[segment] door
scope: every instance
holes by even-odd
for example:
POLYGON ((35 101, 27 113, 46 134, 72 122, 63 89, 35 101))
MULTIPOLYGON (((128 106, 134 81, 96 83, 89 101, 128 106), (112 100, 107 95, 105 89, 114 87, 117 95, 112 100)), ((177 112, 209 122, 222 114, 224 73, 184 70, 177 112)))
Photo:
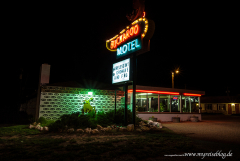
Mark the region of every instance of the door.
POLYGON ((235 104, 235 108, 236 114, 239 114, 239 104, 235 104))
POLYGON ((228 114, 232 114, 232 111, 231 104, 228 104, 228 114))

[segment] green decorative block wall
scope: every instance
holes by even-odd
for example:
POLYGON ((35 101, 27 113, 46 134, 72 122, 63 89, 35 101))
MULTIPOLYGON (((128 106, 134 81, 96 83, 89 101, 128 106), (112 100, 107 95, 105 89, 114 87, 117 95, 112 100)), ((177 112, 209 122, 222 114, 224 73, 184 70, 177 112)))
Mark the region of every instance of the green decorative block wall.
MULTIPOLYGON (((47 119, 56 120, 62 115, 65 114, 70 114, 74 112, 80 112, 83 107, 83 104, 84 100, 88 100, 89 98, 93 98, 93 102, 91 102, 91 106, 95 107, 96 111, 106 111, 104 112, 115 109, 115 91, 111 90, 86 89, 80 88, 57 87, 53 86, 44 86, 41 91, 40 102, 39 113, 39 117, 43 117, 47 119), (88 95, 89 91, 93 92, 93 95, 88 95)), ((121 99, 125 98, 123 96, 123 92, 118 90, 117 95, 116 107, 119 108, 123 107, 124 105, 121 100, 121 99)))

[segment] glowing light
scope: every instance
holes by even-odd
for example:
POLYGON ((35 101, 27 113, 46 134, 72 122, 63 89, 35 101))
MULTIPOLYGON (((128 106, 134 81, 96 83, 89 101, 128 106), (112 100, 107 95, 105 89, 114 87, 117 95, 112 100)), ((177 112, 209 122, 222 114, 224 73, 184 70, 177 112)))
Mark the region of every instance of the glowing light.
POLYGON ((141 49, 141 47, 140 43, 138 39, 136 39, 132 41, 126 44, 125 44, 122 46, 118 48, 117 49, 117 55, 118 57, 123 56, 129 53, 130 52, 135 51, 141 49))
POLYGON ((233 103, 232 105, 234 105, 233 103))
POLYGON ((113 39, 111 39, 110 49, 116 49, 117 47, 118 46, 126 40, 131 37, 138 34, 140 29, 139 30, 139 26, 137 23, 136 25, 131 27, 129 31, 129 29, 125 30, 126 29, 122 30, 121 34, 122 33, 124 33, 119 36, 118 35, 113 38, 113 39), (113 41, 114 41, 116 42, 114 43, 113 41), (116 40, 112 40, 114 39, 115 39, 116 40))
MULTIPOLYGON (((174 95, 179 95, 179 93, 177 92, 173 92, 161 91, 157 91, 143 90, 136 90, 136 92, 147 93, 163 94, 174 95)), ((132 88, 131 90, 128 90, 128 93, 132 93, 133 92, 132 88)))
POLYGON ((143 17, 147 16, 146 15, 145 11, 144 13, 143 11, 143 17))
POLYGON ((197 94, 187 93, 183 93, 184 96, 201 96, 201 94, 197 94))
POLYGON ((92 92, 88 92, 88 95, 92 95, 94 93, 92 92))

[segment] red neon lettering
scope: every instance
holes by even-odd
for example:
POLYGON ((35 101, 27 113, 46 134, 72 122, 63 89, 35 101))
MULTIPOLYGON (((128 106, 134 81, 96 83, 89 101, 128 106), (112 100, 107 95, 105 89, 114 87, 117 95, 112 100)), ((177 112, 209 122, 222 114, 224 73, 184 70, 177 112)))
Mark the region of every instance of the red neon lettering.
POLYGON ((124 42, 123 41, 123 35, 121 35, 120 38, 120 43, 124 42))
POLYGON ((139 30, 139 26, 137 25, 135 25, 134 30, 134 34, 137 34, 139 30))
POLYGON ((131 27, 130 30, 130 36, 132 36, 134 32, 134 27, 131 27))
POLYGON ((111 41, 110 47, 111 49, 115 48, 123 42, 129 38, 134 35, 137 35, 139 32, 140 31, 139 26, 137 23, 136 25, 131 27, 130 29, 126 30, 126 32, 116 38, 115 40, 111 41))
POLYGON ((128 29, 126 32, 126 38, 127 40, 130 36, 130 31, 128 29))
POLYGON ((111 41, 111 43, 110 48, 113 49, 114 47, 114 42, 116 41, 111 41))
POLYGON ((120 43, 119 39, 121 38, 119 37, 117 37, 116 42, 118 46, 120 43))
POLYGON ((127 33, 123 33, 123 42, 127 39, 126 34, 127 33))
POLYGON ((117 46, 117 40, 114 40, 114 48, 118 47, 117 46))

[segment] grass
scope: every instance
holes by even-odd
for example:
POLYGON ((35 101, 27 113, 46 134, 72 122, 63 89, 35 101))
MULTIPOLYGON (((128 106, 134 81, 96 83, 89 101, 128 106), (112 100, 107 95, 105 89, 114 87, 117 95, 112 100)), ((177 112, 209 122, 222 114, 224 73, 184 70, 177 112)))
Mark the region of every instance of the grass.
MULTIPOLYGON (((26 129, 26 125, 22 125, 18 126, 15 126, 0 129, 2 136, 11 136, 16 133, 18 137, 0 137, 0 156, 1 160, 74 160, 128 160, 126 159, 139 160, 154 159, 159 160, 163 158, 168 159, 186 159, 197 160, 201 157, 188 158, 184 157, 178 158, 167 158, 163 156, 166 154, 180 154, 190 152, 192 153, 209 152, 211 151, 206 151, 206 146, 201 146, 201 143, 195 144, 194 140, 183 135, 176 134, 168 129, 163 127, 161 131, 144 132, 140 133, 136 132, 116 132, 115 135, 108 133, 97 135, 87 135, 81 134, 81 135, 62 133, 62 136, 58 133, 47 133, 35 132, 35 129, 26 129), (11 131, 18 128, 19 134, 11 131)), ((220 148, 215 150, 221 150, 220 148)))
POLYGON ((0 137, 5 136, 23 135, 33 135, 41 133, 38 131, 40 130, 34 129, 30 129, 29 130, 28 125, 19 125, 15 126, 5 127, 0 127, 0 137))

